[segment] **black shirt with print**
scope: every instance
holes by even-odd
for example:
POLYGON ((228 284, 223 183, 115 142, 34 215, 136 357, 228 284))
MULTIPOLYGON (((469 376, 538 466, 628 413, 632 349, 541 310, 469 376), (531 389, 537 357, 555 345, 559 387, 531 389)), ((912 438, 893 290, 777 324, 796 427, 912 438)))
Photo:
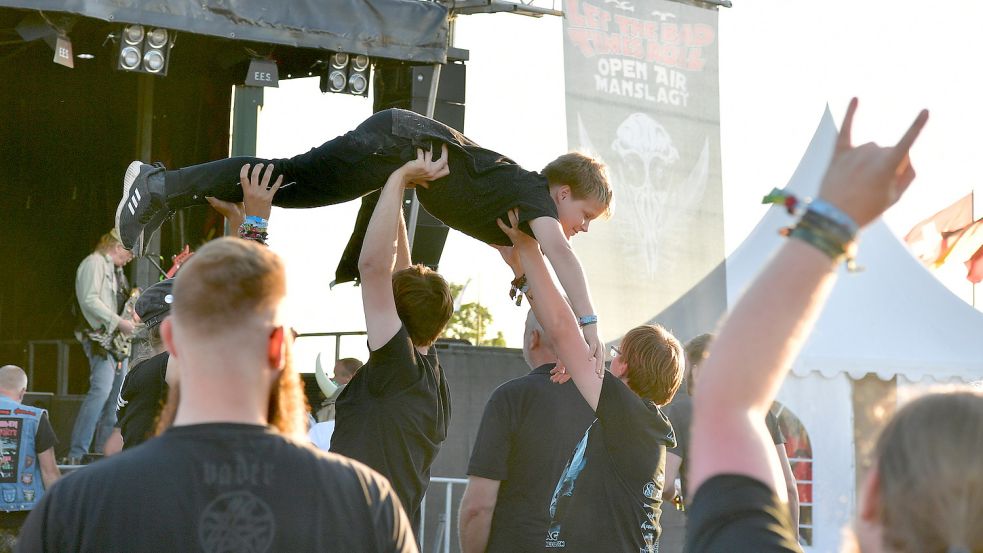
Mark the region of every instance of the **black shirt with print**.
POLYGON ((61 479, 33 510, 22 530, 16 547, 19 552, 77 553, 187 551, 210 553, 230 551, 270 552, 303 551, 352 551, 410 553, 418 551, 408 521, 386 480, 360 463, 285 439, 267 427, 244 424, 218 423, 175 427, 140 446, 91 465, 61 479))
POLYGON ((477 435, 467 474, 500 482, 486 553, 516 553, 541 552, 549 521, 548 506, 560 474, 573 450, 595 418, 595 414, 571 381, 559 385, 550 381, 550 371, 556 364, 545 364, 522 377, 505 382, 493 392, 486 406, 477 435))
POLYGON ((601 551, 616 553, 655 553, 660 532, 661 496, 664 483, 665 449, 676 444, 673 431, 667 418, 653 402, 640 398, 626 384, 606 371, 596 411, 597 418, 573 453, 557 486, 550 508, 552 519, 545 544, 546 549, 590 553, 601 551))

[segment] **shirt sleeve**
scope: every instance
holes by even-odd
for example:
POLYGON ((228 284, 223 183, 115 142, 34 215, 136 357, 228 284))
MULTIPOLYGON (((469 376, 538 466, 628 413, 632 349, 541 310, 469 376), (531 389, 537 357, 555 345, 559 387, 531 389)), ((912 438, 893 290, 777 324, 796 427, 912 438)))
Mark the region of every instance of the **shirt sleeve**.
POLYGON ((548 185, 544 179, 536 178, 521 182, 516 184, 518 200, 516 206, 519 210, 519 227, 530 236, 534 236, 528 222, 541 217, 550 217, 558 220, 558 213, 556 205, 549 193, 548 185))
POLYGON ((35 443, 35 452, 39 454, 57 445, 58 441, 57 437, 50 422, 47 412, 43 412, 36 432, 35 443))
POLYGON ((99 257, 91 256, 83 261, 78 270, 76 281, 76 291, 77 299, 90 324, 94 321, 109 332, 114 332, 121 318, 113 309, 103 301, 101 296, 102 288, 108 285, 109 276, 106 270, 106 265, 99 257))
POLYGON ((653 479, 657 482, 664 471, 665 448, 675 446, 675 440, 669 421, 661 411, 638 396, 624 383, 609 372, 605 372, 596 414, 604 435, 604 445, 613 462, 624 478, 631 480, 638 478, 653 479))
POLYGON ((513 432, 505 394, 500 388, 494 392, 486 405, 475 441, 467 472, 468 475, 492 480, 503 481, 508 479, 508 462, 511 452, 513 432))
POLYGON ((783 444, 787 441, 780 428, 777 417, 770 411, 766 415, 766 425, 775 445, 783 444))
POLYGON ((363 373, 362 378, 366 379, 370 393, 378 396, 387 395, 401 391, 411 386, 421 378, 424 370, 413 344, 404 325, 385 345, 374 351, 370 351, 369 360, 359 372, 363 373))
POLYGON ((686 544, 688 551, 693 553, 716 552, 739 553, 800 553, 800 549, 790 522, 787 509, 767 486, 761 482, 746 476, 728 474, 714 476, 700 486, 688 511, 686 544))

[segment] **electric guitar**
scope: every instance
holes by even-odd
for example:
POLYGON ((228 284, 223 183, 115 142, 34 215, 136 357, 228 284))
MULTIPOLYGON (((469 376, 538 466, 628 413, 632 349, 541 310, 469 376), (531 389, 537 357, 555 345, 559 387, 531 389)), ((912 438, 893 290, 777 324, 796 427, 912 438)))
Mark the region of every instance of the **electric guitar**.
MULTIPOLYGON (((142 325, 136 322, 133 334, 126 335, 118 330, 110 332, 103 329, 89 330, 85 333, 89 339, 97 343, 119 361, 130 356, 133 336, 139 331, 142 325)), ((121 318, 135 324, 135 305, 142 290, 135 287, 131 291, 127 300, 120 314, 121 318)), ((187 244, 184 249, 172 258, 172 268, 165 274, 165 278, 172 278, 184 262, 194 254, 187 244)))

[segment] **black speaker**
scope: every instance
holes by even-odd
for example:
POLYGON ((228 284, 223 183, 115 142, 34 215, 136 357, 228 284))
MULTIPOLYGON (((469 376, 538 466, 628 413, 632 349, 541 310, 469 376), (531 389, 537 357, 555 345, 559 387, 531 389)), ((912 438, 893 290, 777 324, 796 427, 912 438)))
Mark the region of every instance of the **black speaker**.
MULTIPOLYGON (((449 230, 449 227, 429 213, 421 204, 418 211, 417 220, 411 253, 411 261, 415 264, 423 264, 434 270, 437 270, 449 230)), ((412 198, 411 191, 406 191, 404 198, 404 217, 408 225, 411 219, 411 204, 408 199, 412 198)))
POLYGON ((54 430, 59 442, 55 449, 57 458, 66 457, 70 448, 71 437, 77 415, 86 395, 66 395, 64 396, 53 396, 49 416, 54 430))
MULTIPOLYGON (((402 108, 425 115, 433 71, 433 66, 420 66, 389 60, 378 60, 375 67, 373 111, 380 111, 391 108, 402 108)), ((464 129, 466 70, 464 63, 447 63, 442 66, 433 118, 463 133, 464 129)))
POLYGON ((38 408, 43 409, 49 412, 49 418, 52 407, 54 394, 46 392, 27 392, 24 397, 22 404, 38 408))

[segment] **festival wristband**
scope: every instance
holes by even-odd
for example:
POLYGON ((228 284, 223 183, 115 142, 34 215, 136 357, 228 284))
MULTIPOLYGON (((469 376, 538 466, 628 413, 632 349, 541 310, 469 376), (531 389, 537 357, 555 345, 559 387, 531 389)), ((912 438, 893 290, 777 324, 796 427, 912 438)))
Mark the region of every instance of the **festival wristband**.
POLYGON ((586 315, 578 318, 578 323, 580 327, 583 327, 594 324, 597 324, 598 318, 596 314, 589 314, 591 315, 586 315))

